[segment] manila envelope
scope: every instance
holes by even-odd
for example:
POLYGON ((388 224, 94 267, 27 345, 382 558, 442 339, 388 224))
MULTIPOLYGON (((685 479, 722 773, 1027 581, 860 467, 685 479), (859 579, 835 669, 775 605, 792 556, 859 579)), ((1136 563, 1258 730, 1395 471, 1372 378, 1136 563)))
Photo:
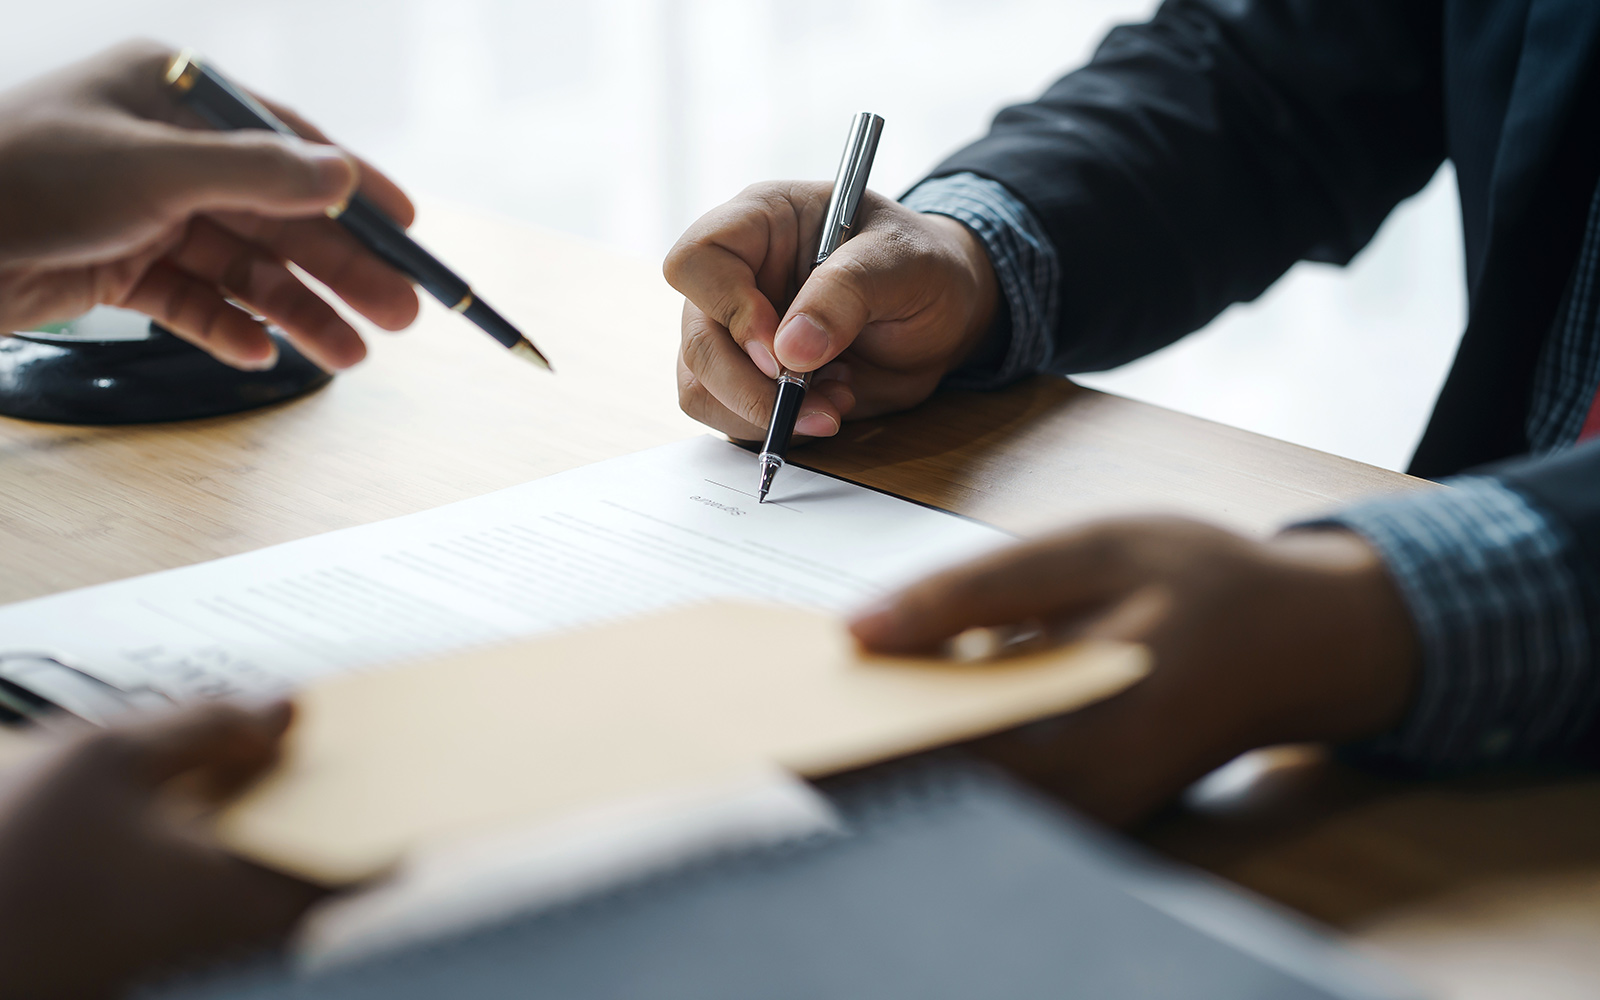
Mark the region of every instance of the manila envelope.
POLYGON ((812 778, 995 732, 1082 706, 1126 688, 1148 671, 1148 654, 1141 646, 1085 644, 978 663, 861 655, 838 620, 808 611, 723 603, 690 607, 588 629, 314 683, 297 697, 299 711, 280 766, 219 816, 218 833, 226 845, 246 857, 324 885, 346 885, 381 874, 411 852, 516 824, 524 825, 654 791, 736 777, 765 762, 812 778))

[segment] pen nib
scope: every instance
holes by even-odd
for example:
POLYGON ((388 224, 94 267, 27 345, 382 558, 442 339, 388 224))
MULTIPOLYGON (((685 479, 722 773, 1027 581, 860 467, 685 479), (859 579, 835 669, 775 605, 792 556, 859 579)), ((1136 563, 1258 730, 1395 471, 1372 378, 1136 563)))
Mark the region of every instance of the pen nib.
POLYGON ((509 348, 510 353, 542 368, 553 373, 553 368, 548 360, 531 342, 524 338, 520 342, 509 348))
POLYGON ((777 472, 783 464, 783 460, 769 454, 762 454, 761 459, 761 473, 758 491, 758 503, 764 503, 777 472))

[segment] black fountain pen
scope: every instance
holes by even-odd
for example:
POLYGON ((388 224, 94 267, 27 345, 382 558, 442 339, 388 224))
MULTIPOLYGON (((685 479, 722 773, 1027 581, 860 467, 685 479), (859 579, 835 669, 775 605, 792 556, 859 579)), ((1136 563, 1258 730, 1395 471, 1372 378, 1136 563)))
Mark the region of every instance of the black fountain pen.
MULTIPOLYGON (((405 230, 363 195, 355 193, 345 202, 326 211, 372 253, 417 283, 432 296, 485 331, 511 353, 548 370, 552 367, 544 355, 515 327, 474 293, 467 283, 406 234, 405 230)), ((261 129, 295 137, 296 132, 255 99, 186 50, 171 60, 166 79, 182 103, 217 129, 261 129)))
MULTIPOLYGON (((824 262, 850 234, 860 202, 864 194, 884 121, 879 115, 860 111, 854 117, 824 218, 819 246, 813 262, 813 270, 824 262)), ((779 374, 777 395, 766 439, 759 457, 760 473, 757 503, 765 501, 777 473, 785 462, 786 452, 811 373, 795 373, 784 367, 779 374)))

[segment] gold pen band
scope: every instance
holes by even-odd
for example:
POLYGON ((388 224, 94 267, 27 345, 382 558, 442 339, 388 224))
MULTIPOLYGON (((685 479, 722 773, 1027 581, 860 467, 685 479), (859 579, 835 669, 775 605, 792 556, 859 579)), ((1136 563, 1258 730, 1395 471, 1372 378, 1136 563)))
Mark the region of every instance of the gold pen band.
POLYGON ((180 93, 186 93, 192 88, 199 73, 199 69, 195 52, 191 49, 185 48, 171 58, 166 75, 166 82, 180 93))
POLYGON ((454 312, 459 313, 463 313, 474 303, 474 296, 469 290, 455 305, 451 307, 454 312))

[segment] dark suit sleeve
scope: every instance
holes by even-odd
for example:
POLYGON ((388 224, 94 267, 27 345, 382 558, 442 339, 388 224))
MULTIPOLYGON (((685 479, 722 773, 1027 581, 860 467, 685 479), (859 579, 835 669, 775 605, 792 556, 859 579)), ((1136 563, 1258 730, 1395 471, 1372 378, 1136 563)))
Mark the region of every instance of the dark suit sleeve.
POLYGON ((1442 23, 1439 0, 1168 0, 1149 23, 1114 29, 1089 65, 1061 79, 1034 102, 1004 109, 987 136, 943 162, 932 177, 968 172, 1000 182, 1040 219, 1059 257, 1060 291, 1048 367, 1060 371, 1102 370, 1143 355, 1201 326, 1231 303, 1254 298, 1300 258, 1344 263, 1366 243, 1395 204, 1424 186, 1442 160, 1444 147, 1440 91, 1442 23))

